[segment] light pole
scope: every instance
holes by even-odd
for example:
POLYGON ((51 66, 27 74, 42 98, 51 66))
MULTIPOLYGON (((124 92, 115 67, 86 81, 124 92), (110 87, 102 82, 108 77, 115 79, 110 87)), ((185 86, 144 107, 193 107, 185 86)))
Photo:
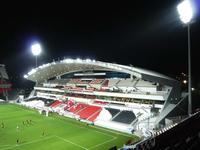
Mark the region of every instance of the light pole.
POLYGON ((191 88, 191 54, 190 37, 190 22, 192 19, 193 15, 193 11, 192 6, 190 0, 186 0, 182 1, 177 7, 177 10, 179 14, 180 19, 183 23, 187 25, 187 29, 188 43, 188 115, 191 115, 192 113, 192 105, 191 88))
POLYGON ((36 60, 36 64, 35 64, 37 68, 37 56, 40 55, 41 51, 42 51, 41 47, 39 43, 34 43, 31 47, 32 54, 34 55, 36 59, 34 60, 36 60))

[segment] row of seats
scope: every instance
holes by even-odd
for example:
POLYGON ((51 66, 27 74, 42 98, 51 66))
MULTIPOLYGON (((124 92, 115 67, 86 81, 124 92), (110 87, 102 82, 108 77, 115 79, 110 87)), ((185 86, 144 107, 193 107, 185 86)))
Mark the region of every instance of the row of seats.
POLYGON ((110 108, 106 108, 106 110, 108 110, 112 116, 112 118, 121 111, 118 109, 110 108))
POLYGON ((96 118, 97 116, 97 112, 100 112, 101 111, 101 107, 95 106, 89 106, 89 104, 86 108, 76 114, 79 115, 81 119, 87 119, 93 122, 96 118), (93 118, 90 118, 91 117, 93 118))
POLYGON ((115 121, 128 124, 132 123, 136 118, 135 114, 131 111, 122 111, 111 121, 115 121))
POLYGON ((55 102, 50 105, 50 107, 53 107, 54 108, 60 105, 61 103, 62 105, 62 102, 58 100, 55 101, 55 102))
POLYGON ((72 100, 67 100, 69 101, 65 102, 66 106, 65 105, 64 110, 66 110, 70 108, 75 104, 72 100))
POLYGON ((119 109, 110 108, 106 108, 106 110, 108 110, 112 116, 113 119, 111 120, 114 121, 122 123, 129 124, 133 122, 136 118, 135 114, 131 111, 121 111, 121 113, 119 109))
MULTIPOLYGON (((58 100, 57 100, 52 104, 49 106, 53 108, 56 110, 57 108, 61 108, 65 110, 66 111, 70 112, 77 115, 82 119, 85 119, 94 122, 97 117, 101 111, 102 109, 101 107, 97 106, 87 105, 89 104, 77 103, 76 104, 71 100, 66 101, 68 102, 64 102, 64 103, 58 100)), ((112 116, 113 119, 110 119, 113 121, 128 124, 132 123, 136 118, 135 114, 131 111, 120 111, 119 109, 109 108, 104 108, 109 111, 109 112, 112 116)), ((93 101, 99 104, 102 104, 104 105, 108 102, 97 101, 93 101)))
POLYGON ((108 104, 108 102, 100 101, 94 101, 93 103, 95 104, 106 105, 108 104))
POLYGON ((82 109, 86 108, 88 105, 87 104, 83 104, 80 103, 76 104, 67 110, 70 112, 74 113, 75 114, 82 109))
POLYGON ((77 115, 82 119, 84 119, 94 122, 97 117, 99 114, 102 108, 97 106, 87 105, 88 104, 79 103, 75 104, 71 102, 67 102, 69 103, 67 104, 69 108, 68 109, 64 109, 72 113, 77 115))

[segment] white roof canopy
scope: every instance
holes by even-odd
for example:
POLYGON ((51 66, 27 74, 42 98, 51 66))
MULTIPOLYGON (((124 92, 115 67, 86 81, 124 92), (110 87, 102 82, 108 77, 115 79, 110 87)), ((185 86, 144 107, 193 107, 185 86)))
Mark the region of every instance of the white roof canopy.
POLYGON ((84 60, 80 59, 66 59, 56 62, 48 63, 40 66, 34 69, 33 69, 25 75, 23 76, 29 80, 36 82, 42 82, 51 78, 68 73, 81 71, 88 70, 99 70, 112 71, 121 72, 129 74, 138 78, 142 78, 142 76, 143 74, 166 79, 170 80, 174 80, 171 78, 166 76, 159 73, 143 69, 135 67, 123 65, 116 64, 114 63, 110 63, 92 60, 88 59, 84 60))

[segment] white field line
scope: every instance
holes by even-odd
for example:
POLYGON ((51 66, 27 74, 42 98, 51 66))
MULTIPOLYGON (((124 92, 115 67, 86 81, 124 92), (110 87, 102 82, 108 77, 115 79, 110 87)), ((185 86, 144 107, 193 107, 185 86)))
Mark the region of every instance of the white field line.
MULTIPOLYGON (((118 135, 122 135, 127 137, 131 137, 131 138, 134 137, 130 135, 130 136, 129 135, 118 132, 113 131, 108 129, 109 130, 102 128, 97 127, 99 126, 93 125, 95 126, 91 126, 89 127, 100 129, 98 130, 103 130, 109 132, 114 133, 118 135)), ((88 130, 90 128, 87 128, 81 125, 82 126, 76 125, 72 124, 74 123, 69 122, 66 120, 57 119, 60 120, 59 121, 67 123, 65 124, 70 124, 79 128, 83 128, 88 130)), ((93 130, 94 132, 98 132, 105 135, 112 137, 115 137, 108 134, 101 132, 102 131, 93 130)))
POLYGON ((104 135, 114 138, 115 136, 110 135, 106 133, 104 133, 100 131, 94 130, 90 130, 92 131, 103 134, 104 135))
POLYGON ((72 144, 85 150, 89 150, 88 149, 80 145, 66 139, 62 137, 56 135, 55 137, 59 138, 59 139, 71 144, 72 144))
POLYGON ((126 136, 127 137, 131 137, 132 139, 133 136, 125 134, 118 132, 113 131, 108 129, 100 128, 98 126, 94 125, 95 126, 90 126, 94 128, 95 128, 109 132, 114 133, 120 135, 126 136))
POLYGON ((0 149, 1 150, 14 149, 12 148, 18 147, 29 144, 36 143, 40 141, 41 141, 55 137, 56 136, 50 136, 40 139, 32 140, 32 141, 21 144, 16 145, 18 144, 16 144, 13 146, 6 148, 0 149))
POLYGON ((116 137, 115 137, 111 139, 106 141, 93 146, 87 149, 92 149, 104 144, 108 143, 118 138, 116 137))

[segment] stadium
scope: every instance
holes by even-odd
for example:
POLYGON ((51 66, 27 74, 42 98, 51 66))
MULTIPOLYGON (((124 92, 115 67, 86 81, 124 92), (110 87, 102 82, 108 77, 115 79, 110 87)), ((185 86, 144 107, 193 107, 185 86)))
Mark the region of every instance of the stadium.
POLYGON ((84 60, 78 59, 66 59, 64 60, 43 65, 37 68, 32 70, 26 75, 24 77, 29 80, 36 82, 32 96, 58 100, 53 105, 53 110, 64 115, 78 118, 82 120, 92 122, 98 125, 122 131, 123 132, 130 133, 138 128, 147 128, 152 129, 156 126, 164 123, 164 118, 173 110, 180 100, 180 86, 178 81, 164 75, 151 71, 139 68, 116 64, 92 60, 88 59, 84 60), (144 123, 148 120, 148 127, 146 123, 144 123), (67 101, 63 104, 61 101, 67 101), (66 112, 65 110, 70 110, 66 112))
MULTIPOLYGON (((187 99, 187 95, 183 96, 181 93, 180 83, 176 80, 162 74, 152 71, 136 67, 87 59, 66 59, 59 61, 45 64, 33 69, 23 76, 27 80, 33 81, 36 85, 27 98, 20 93, 17 99, 13 101, 3 101, 1 105, 0 113, 7 114, 0 117, 1 123, 1 136, 0 150, 13 149, 87 149, 125 149, 144 149, 154 147, 161 147, 156 143, 166 143, 158 136, 170 136, 166 133, 174 129, 176 133, 184 127, 181 122, 184 118, 179 118, 181 104, 187 99)), ((5 68, 1 69, 2 82, 9 79, 8 78, 5 68)), ((5 87, 1 83, 2 91, 6 91, 10 90, 10 85, 5 87)), ((199 112, 186 121, 193 119, 198 118, 199 112)))

